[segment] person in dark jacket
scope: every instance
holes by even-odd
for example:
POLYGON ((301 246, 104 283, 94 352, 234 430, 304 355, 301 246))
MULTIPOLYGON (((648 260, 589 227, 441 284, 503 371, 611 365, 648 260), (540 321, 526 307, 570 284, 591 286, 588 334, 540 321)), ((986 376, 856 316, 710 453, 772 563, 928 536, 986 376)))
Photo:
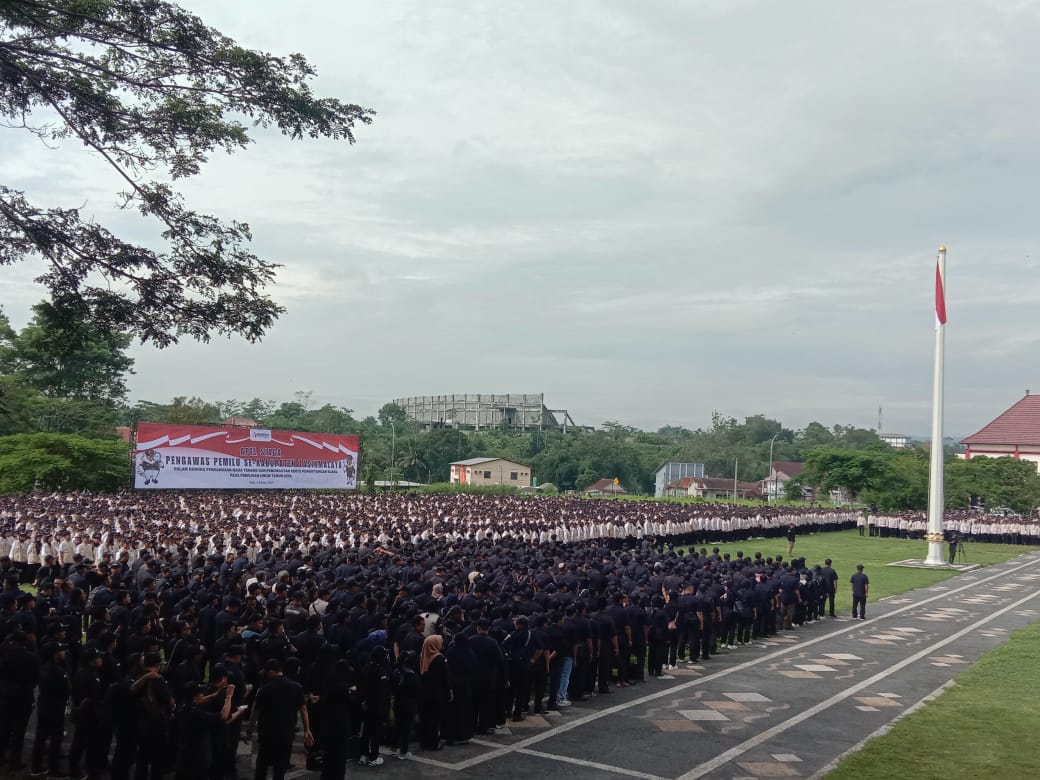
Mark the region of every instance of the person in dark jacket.
POLYGON ((142 660, 143 672, 131 686, 130 692, 135 708, 137 732, 137 748, 135 764, 135 780, 145 780, 150 776, 152 780, 161 780, 166 767, 168 726, 175 709, 174 699, 167 683, 160 673, 160 656, 156 653, 146 653, 142 660))
POLYGON ((474 736, 475 721, 473 696, 474 692, 474 675, 476 664, 476 658, 467 635, 457 632, 453 640, 445 650, 445 654, 451 674, 453 692, 449 712, 447 738, 450 744, 465 744, 474 736))
POLYGON ((69 753, 69 773, 74 778, 81 778, 80 763, 85 754, 86 777, 90 780, 97 780, 101 775, 107 755, 107 744, 101 739, 102 716, 104 690, 100 675, 100 670, 104 659, 101 651, 93 647, 82 653, 81 665, 72 682, 72 721, 76 727, 69 753))
POLYGON ((388 660, 388 652, 384 646, 378 644, 371 651, 367 662, 361 672, 359 691, 361 697, 362 717, 361 754, 357 762, 364 766, 381 766, 384 760, 378 755, 384 720, 388 717, 390 701, 390 686, 388 660))
POLYGON ((503 641, 503 649, 509 664, 509 678, 513 696, 512 709, 512 720, 519 722, 525 719, 531 692, 531 661, 533 656, 532 637, 528 627, 528 619, 524 616, 518 616, 515 622, 516 629, 507 635, 503 641))
POLYGON ((502 694, 508 681, 508 666, 501 645, 490 635, 491 623, 487 618, 480 618, 476 624, 476 633, 468 640, 474 655, 474 665, 472 686, 477 732, 486 735, 494 734, 501 715, 502 694))
POLYGON ((70 679, 65 669, 66 661, 66 647, 59 643, 46 643, 40 647, 40 655, 43 662, 40 675, 35 741, 32 753, 31 770, 33 774, 42 773, 44 753, 48 760, 47 770, 50 777, 64 777, 61 768, 61 750, 64 733, 65 712, 70 693, 70 679))
POLYGON ((344 780, 349 756, 349 743, 352 733, 351 704, 352 672, 350 664, 346 659, 340 659, 334 664, 320 695, 320 707, 322 711, 320 741, 324 755, 324 762, 321 772, 321 780, 344 780))
POLYGON ((444 746, 440 736, 444 730, 449 708, 452 698, 452 684, 451 675, 447 660, 441 652, 443 641, 441 635, 432 635, 424 640, 420 662, 420 694, 419 721, 420 745, 425 750, 439 750, 444 746))
POLYGON ((40 659, 31 651, 28 634, 16 630, 0 647, 0 761, 6 760, 8 768, 14 770, 24 768, 22 759, 26 730, 34 703, 34 690, 40 674, 40 659))
POLYGON ((176 744, 176 756, 175 760, 176 780, 215 780, 221 776, 221 756, 225 725, 238 718, 245 708, 232 711, 235 688, 234 684, 225 684, 208 696, 201 685, 193 682, 187 684, 182 692, 186 702, 178 709, 175 720, 176 744), (212 708, 219 701, 220 711, 215 713, 212 708))
POLYGON ((405 651, 400 656, 394 679, 394 720, 397 732, 398 759, 406 759, 412 757, 409 748, 419 707, 421 683, 418 671, 419 656, 413 651, 405 651))

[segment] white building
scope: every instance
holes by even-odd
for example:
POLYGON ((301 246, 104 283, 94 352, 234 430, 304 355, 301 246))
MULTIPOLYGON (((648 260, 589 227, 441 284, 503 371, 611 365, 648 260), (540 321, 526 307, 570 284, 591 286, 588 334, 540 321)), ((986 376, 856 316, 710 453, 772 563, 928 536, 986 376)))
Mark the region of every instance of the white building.
POLYGON ((529 466, 500 458, 482 457, 450 463, 450 482, 469 485, 509 485, 519 488, 531 486, 531 475, 529 466))

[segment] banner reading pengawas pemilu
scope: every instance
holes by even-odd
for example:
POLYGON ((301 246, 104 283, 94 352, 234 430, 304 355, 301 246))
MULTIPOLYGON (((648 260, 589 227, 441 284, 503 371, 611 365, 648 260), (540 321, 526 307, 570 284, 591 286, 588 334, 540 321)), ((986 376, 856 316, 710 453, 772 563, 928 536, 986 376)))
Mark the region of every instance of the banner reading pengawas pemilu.
POLYGON ((357 476, 358 436, 262 429, 138 423, 134 453, 134 486, 144 489, 355 489, 357 476))

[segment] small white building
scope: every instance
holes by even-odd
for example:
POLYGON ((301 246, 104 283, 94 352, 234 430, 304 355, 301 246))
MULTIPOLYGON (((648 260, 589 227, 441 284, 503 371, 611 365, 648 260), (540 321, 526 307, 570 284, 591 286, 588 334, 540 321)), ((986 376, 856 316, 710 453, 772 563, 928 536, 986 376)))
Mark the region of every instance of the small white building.
POLYGON ((672 494, 670 489, 672 484, 684 478, 705 476, 705 467, 703 463, 667 461, 658 468, 655 473, 655 497, 660 498, 672 494))
POLYGON ((450 482, 454 484, 475 485, 509 485, 519 488, 531 486, 531 474, 529 466, 500 458, 483 457, 464 460, 450 464, 450 482))
POLYGON ((881 440, 893 448, 898 449, 907 448, 910 444, 910 438, 907 434, 893 433, 881 433, 877 435, 881 440))
POLYGON ((760 489, 762 494, 770 501, 775 501, 786 496, 786 483, 801 474, 805 465, 799 462, 773 461, 770 467, 770 474, 766 479, 762 480, 760 489))

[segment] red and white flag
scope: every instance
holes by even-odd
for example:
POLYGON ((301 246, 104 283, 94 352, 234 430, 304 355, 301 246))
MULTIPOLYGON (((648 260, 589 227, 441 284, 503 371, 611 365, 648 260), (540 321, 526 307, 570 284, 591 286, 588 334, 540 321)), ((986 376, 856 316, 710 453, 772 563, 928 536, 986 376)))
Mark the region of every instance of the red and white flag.
POLYGON ((947 320, 947 316, 945 299, 944 280, 941 268, 937 260, 935 275, 935 303, 936 325, 937 329, 946 324, 947 320))

